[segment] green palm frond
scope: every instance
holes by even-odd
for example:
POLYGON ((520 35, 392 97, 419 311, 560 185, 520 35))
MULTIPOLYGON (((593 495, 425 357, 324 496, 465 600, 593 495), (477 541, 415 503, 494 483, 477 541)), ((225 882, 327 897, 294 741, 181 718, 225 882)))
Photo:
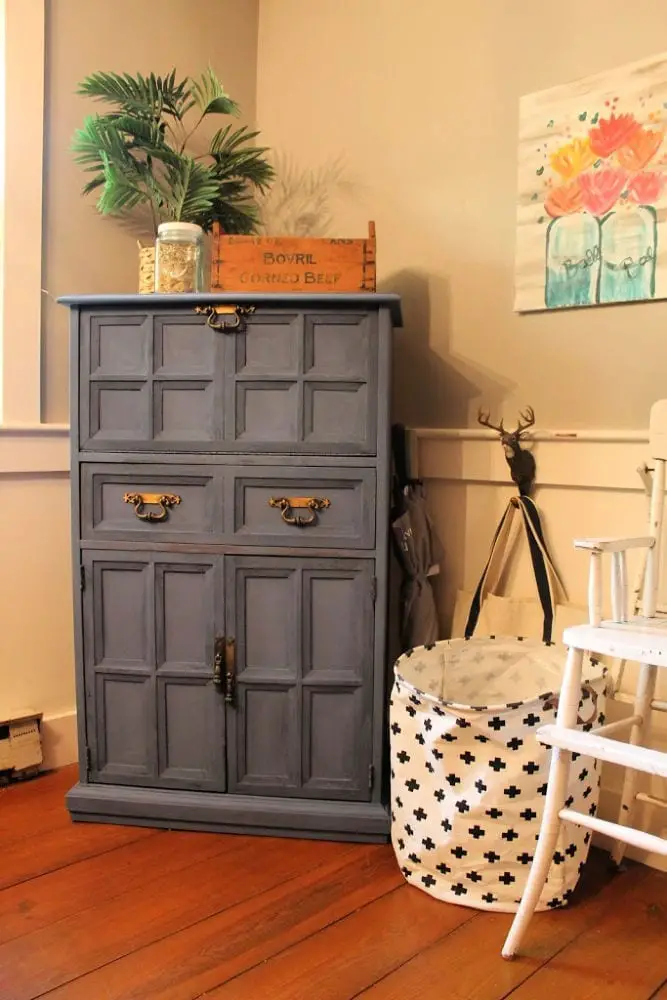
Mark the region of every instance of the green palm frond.
POLYGON ((190 84, 193 98, 202 116, 213 114, 239 115, 239 108, 235 101, 227 94, 211 67, 207 68, 198 81, 191 79, 190 84))
POLYGON ((238 106, 226 92, 210 66, 197 81, 189 78, 177 82, 175 69, 165 76, 104 72, 93 73, 81 83, 78 93, 111 106, 104 114, 89 115, 74 135, 71 147, 75 160, 89 176, 82 193, 98 192, 98 211, 112 215, 127 214, 146 204, 150 209, 156 227, 162 221, 185 221, 197 223, 208 231, 217 220, 227 232, 248 233, 255 231, 259 220, 254 192, 264 192, 273 180, 274 172, 266 158, 267 150, 254 144, 259 133, 245 126, 234 129, 230 123, 216 132, 205 155, 195 157, 188 149, 188 142, 207 114, 239 114, 238 106), (194 108, 199 113, 193 128, 184 120, 194 108))

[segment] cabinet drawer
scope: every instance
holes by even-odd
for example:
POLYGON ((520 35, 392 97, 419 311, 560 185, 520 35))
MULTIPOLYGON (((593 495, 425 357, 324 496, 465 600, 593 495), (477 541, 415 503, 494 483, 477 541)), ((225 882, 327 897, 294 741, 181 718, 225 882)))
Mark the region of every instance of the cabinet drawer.
POLYGON ((117 469, 107 464, 91 464, 82 465, 81 480, 81 503, 82 535, 84 539, 125 540, 132 536, 149 538, 156 541, 209 541, 223 533, 223 515, 221 469, 202 466, 123 465, 117 469))
POLYGON ((298 468, 253 467, 231 470, 234 520, 233 529, 234 540, 241 544, 248 544, 305 547, 309 546, 370 549, 375 545, 375 474, 373 470, 308 469, 298 468))

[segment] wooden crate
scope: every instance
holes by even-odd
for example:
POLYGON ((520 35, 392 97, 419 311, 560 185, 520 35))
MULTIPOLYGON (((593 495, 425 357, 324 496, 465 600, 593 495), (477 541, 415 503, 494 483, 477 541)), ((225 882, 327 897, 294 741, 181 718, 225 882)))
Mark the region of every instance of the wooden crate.
POLYGON ((217 224, 213 229, 211 255, 211 291, 240 292, 292 292, 297 293, 330 292, 374 292, 376 288, 376 243, 374 222, 370 222, 368 239, 341 239, 224 235, 217 224))

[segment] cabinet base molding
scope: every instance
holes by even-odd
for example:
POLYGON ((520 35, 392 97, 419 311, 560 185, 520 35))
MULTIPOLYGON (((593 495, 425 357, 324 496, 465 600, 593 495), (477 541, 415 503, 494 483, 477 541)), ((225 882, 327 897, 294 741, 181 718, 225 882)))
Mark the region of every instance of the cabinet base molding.
POLYGON ((113 785, 77 783, 67 794, 67 806, 73 820, 80 822, 113 823, 173 829, 371 843, 388 843, 391 823, 387 809, 382 803, 358 803, 338 801, 303 800, 155 789, 113 785))

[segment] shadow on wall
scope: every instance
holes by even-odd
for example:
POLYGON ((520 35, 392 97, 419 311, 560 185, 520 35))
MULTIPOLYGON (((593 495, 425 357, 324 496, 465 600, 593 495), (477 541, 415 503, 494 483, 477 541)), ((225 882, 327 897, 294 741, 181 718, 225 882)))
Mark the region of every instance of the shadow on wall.
POLYGON ((319 167, 310 169, 301 167, 287 154, 274 150, 268 155, 277 175, 270 188, 259 200, 261 231, 265 234, 274 236, 325 237, 330 235, 334 216, 332 204, 338 197, 354 197, 358 186, 345 174, 346 166, 342 155, 328 161, 319 167))

